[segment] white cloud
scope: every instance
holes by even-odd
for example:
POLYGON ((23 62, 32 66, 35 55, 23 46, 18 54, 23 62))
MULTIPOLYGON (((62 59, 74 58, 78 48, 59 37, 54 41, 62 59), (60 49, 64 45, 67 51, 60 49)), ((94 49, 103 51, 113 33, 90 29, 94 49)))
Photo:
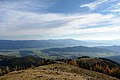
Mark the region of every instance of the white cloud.
POLYGON ((50 1, 44 0, 45 1, 41 0, 3 0, 5 1, 0 1, 0 11, 9 10, 15 10, 22 11, 27 12, 25 11, 30 12, 34 11, 39 12, 43 12, 52 5, 55 3, 53 2, 51 3, 50 1))
MULTIPOLYGON (((43 39, 54 38, 58 38, 62 37, 65 38, 84 39, 115 39, 119 38, 120 30, 120 26, 119 28, 120 22, 120 17, 116 16, 112 14, 106 14, 106 15, 98 13, 79 14, 63 14, 51 13, 35 12, 20 10, 16 10, 20 7, 18 6, 16 9, 14 5, 5 5, 0 11, 2 16, 0 16, 0 37, 8 37, 8 39, 43 39), (17 36, 19 37, 16 37, 17 36)), ((103 3, 103 1, 101 2, 99 2, 100 0, 91 8, 94 8, 99 5, 103 3)), ((27 3, 29 6, 28 2, 24 2, 22 6, 27 7, 25 4, 27 3)), ((20 4, 15 4, 15 5, 19 5, 20 4)), ((108 0, 104 0, 104 2, 106 1, 108 0)), ((11 4, 13 4, 12 2, 11 4)), ((0 6, 1 8, 1 4, 0 6)), ((22 10, 22 7, 21 8, 22 10)))
POLYGON ((116 3, 118 4, 114 4, 114 5, 110 7, 108 11, 115 12, 120 12, 120 3, 116 3))
POLYGON ((110 0, 95 0, 97 1, 87 4, 82 5, 79 7, 87 7, 92 10, 98 9, 97 8, 98 6, 110 0))
MULTIPOLYGON (((93 26, 98 25, 98 23, 106 21, 108 21, 114 17, 115 16, 111 14, 109 15, 95 14, 88 14, 80 15, 82 14, 72 15, 55 14, 47 13, 49 14, 43 14, 41 13, 39 14, 27 12, 26 13, 22 12, 18 12, 12 11, 11 14, 6 14, 6 19, 4 19, 5 21, 1 23, 0 29, 1 27, 1 33, 0 35, 19 35, 17 34, 21 35, 36 34, 49 34, 54 35, 52 34, 57 33, 53 31, 59 31, 66 30, 66 29, 71 32, 68 33, 64 32, 62 33, 67 34, 73 33, 77 31, 79 31, 80 28, 89 28, 89 26, 93 26)), ((62 34, 61 32, 60 34, 62 34)))
POLYGON ((109 10, 112 12, 120 12, 120 9, 116 9, 114 10, 109 10))
MULTIPOLYGON (((39 13, 24 12, 12 11, 8 14, 5 14, 6 18, 4 18, 4 22, 2 22, 0 28, 1 28, 0 35, 1 36, 14 36, 31 35, 40 35, 45 36, 47 35, 47 37, 41 37, 42 40, 42 38, 46 39, 51 37, 51 38, 56 36, 57 37, 63 36, 66 35, 79 35, 83 34, 86 35, 93 34, 90 36, 92 36, 96 37, 93 35, 100 33, 104 33, 106 34, 113 33, 117 32, 118 34, 120 31, 120 27, 117 25, 120 25, 120 22, 118 16, 117 18, 113 15, 112 14, 104 15, 96 13, 86 14, 81 15, 81 14, 70 15, 60 14, 51 13, 45 14, 41 13, 37 14, 39 13), (102 25, 104 26, 102 26, 98 27, 96 26, 102 25), (105 24, 106 23, 105 27, 104 25, 102 24, 105 24), (107 24, 106 21, 107 23, 108 21, 108 26, 107 24), (113 24, 111 25, 109 25, 109 24, 113 24), (92 27, 92 28, 89 27, 93 26, 92 27)), ((84 39, 86 39, 91 38, 91 37, 86 36, 86 38, 84 35, 84 39)), ((30 38, 32 39, 34 38, 39 39, 39 36, 37 37, 30 38)), ((27 37, 23 38, 26 39, 27 37)), ((81 38, 83 37, 82 35, 81 38)), ((74 36, 73 37, 74 39, 74 36)))

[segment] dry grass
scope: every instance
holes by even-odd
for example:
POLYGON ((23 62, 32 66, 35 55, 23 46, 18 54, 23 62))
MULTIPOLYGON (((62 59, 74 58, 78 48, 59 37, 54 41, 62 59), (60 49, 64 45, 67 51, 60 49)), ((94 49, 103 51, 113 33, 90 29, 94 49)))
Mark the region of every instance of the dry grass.
POLYGON ((78 67, 63 63, 57 63, 55 64, 47 65, 38 67, 32 68, 25 70, 18 71, 12 72, 8 74, 1 77, 0 76, 0 80, 117 80, 117 79, 110 77, 109 76, 98 73, 91 71, 86 70, 79 68, 78 67))

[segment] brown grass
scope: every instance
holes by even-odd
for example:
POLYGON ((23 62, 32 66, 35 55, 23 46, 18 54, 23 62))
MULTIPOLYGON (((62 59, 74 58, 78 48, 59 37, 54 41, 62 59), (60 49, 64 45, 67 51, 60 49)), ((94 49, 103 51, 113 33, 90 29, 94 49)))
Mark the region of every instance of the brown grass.
POLYGON ((1 77, 0 76, 0 80, 118 80, 118 79, 111 77, 109 77, 109 76, 94 72, 95 71, 90 71, 79 68, 78 67, 63 63, 58 63, 54 64, 48 65, 32 68, 26 70, 16 71, 15 71, 1 77))

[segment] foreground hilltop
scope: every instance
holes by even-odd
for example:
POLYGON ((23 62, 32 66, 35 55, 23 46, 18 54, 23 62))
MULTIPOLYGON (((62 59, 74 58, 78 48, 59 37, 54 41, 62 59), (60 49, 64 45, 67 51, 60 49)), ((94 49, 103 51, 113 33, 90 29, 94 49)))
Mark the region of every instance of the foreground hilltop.
POLYGON ((97 79, 102 80, 120 80, 115 78, 114 78, 107 75, 106 75, 96 72, 83 69, 76 66, 71 65, 66 63, 60 62, 56 62, 58 63, 46 65, 37 67, 30 68, 26 70, 15 71, 7 74, 1 77, 0 76, 0 80, 99 80, 97 79))

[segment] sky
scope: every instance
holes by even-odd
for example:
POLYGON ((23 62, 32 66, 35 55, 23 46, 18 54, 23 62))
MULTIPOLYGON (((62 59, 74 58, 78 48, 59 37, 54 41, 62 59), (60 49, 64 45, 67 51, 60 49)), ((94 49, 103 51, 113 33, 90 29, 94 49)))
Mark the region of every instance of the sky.
POLYGON ((111 40, 120 39, 120 0, 0 0, 0 39, 4 40, 29 40, 58 39, 66 39, 70 38, 80 40, 111 40))

